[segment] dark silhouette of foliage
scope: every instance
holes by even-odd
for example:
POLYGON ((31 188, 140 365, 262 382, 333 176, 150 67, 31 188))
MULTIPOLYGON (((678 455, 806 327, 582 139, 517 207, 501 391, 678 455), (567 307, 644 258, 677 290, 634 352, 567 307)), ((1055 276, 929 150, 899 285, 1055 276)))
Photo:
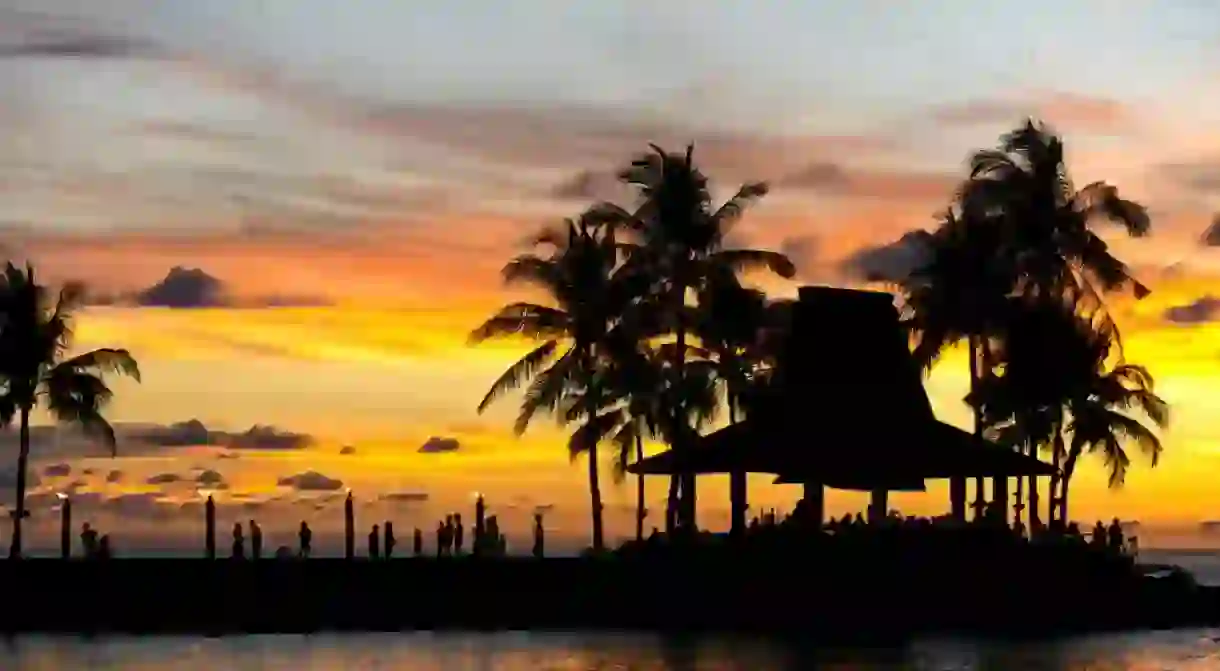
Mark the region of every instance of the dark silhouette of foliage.
MULTIPOLYGON (((514 429, 520 436, 540 410, 562 417, 561 402, 575 390, 583 390, 585 400, 591 411, 597 406, 599 360, 604 356, 612 328, 621 318, 633 297, 631 277, 619 272, 619 249, 613 229, 596 225, 589 216, 567 221, 562 228, 545 230, 534 242, 551 249, 549 255, 525 254, 511 261, 502 272, 507 283, 527 283, 546 292, 554 306, 522 302, 507 305, 471 333, 470 340, 475 343, 499 337, 522 336, 543 342, 523 357, 496 380, 477 408, 481 412, 503 395, 528 383, 514 429)), ((593 548, 600 551, 604 545, 597 447, 600 436, 596 425, 575 430, 568 445, 574 454, 587 453, 593 521, 593 548)))
POLYGON ((19 422, 20 444, 17 469, 16 498, 10 558, 20 558, 23 547, 22 533, 30 442, 30 414, 41 405, 58 421, 76 425, 88 435, 104 443, 114 455, 117 446, 114 430, 101 413, 114 394, 105 381, 106 374, 115 373, 141 379, 137 362, 126 350, 105 348, 71 356, 73 316, 84 305, 84 285, 73 283, 65 284, 54 298, 47 288, 36 283, 32 265, 22 269, 8 262, 0 279, 0 385, 0 423, 8 427, 15 419, 19 422))

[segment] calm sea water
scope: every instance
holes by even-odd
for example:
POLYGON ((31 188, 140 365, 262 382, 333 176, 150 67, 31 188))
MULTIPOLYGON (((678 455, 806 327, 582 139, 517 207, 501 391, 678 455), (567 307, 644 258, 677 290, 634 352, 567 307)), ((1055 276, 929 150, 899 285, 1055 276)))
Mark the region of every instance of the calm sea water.
POLYGON ((901 648, 794 650, 752 641, 711 640, 679 643, 646 636, 521 633, 489 634, 346 634, 299 636, 246 636, 214 639, 109 637, 95 638, 20 636, 0 649, 0 667, 8 671, 204 671, 370 671, 383 670, 458 671, 775 671, 779 670, 890 671, 1189 671, 1220 670, 1220 630, 1186 630, 1137 634, 1099 636, 1038 643, 993 643, 944 640, 916 642, 901 648))

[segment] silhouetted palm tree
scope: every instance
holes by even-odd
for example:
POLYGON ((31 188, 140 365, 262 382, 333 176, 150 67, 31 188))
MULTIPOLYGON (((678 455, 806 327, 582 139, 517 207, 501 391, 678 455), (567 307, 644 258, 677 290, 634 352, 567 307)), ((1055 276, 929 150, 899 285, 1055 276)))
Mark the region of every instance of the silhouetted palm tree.
MULTIPOLYGON (((993 328, 1003 313, 1002 301, 1011 294, 1061 298, 1094 311, 1117 339, 1117 331, 1104 307, 1104 293, 1128 287, 1140 298, 1149 291, 1132 277, 1128 268, 1113 255, 1091 226, 1101 218, 1120 225, 1132 236, 1143 236, 1150 230, 1150 220, 1142 205, 1120 198, 1116 189, 1099 181, 1076 191, 1067 170, 1062 141, 1044 125, 1031 121, 1002 137, 999 149, 979 151, 971 158, 971 173, 957 200, 957 214, 950 213, 938 231, 929 237, 930 257, 903 285, 910 324, 917 337, 916 356, 927 365, 944 347, 962 339, 969 340, 972 389, 999 363, 990 353, 992 340, 1004 337, 993 328)), ((963 515, 964 486, 960 480, 952 483, 955 515, 963 515)), ((1006 497, 1007 479, 996 479, 997 498, 1006 497)), ((984 429, 981 415, 975 410, 976 434, 984 429)), ((1036 501, 1036 487, 1030 491, 1036 501)))
MULTIPOLYGON (((767 302, 763 292, 741 286, 731 269, 720 269, 698 292, 698 308, 694 320, 694 332, 699 339, 721 385, 729 415, 729 424, 736 424, 741 417, 743 397, 751 387, 763 363, 759 349, 759 335, 765 325, 767 302)), ((747 503, 746 472, 734 472, 730 474, 731 529, 735 534, 745 531, 747 503)))
POLYGON ((1067 521, 1070 485, 1079 456, 1093 452, 1103 458, 1107 468, 1109 485, 1113 488, 1122 487, 1130 461, 1123 444, 1134 444, 1147 457, 1152 468, 1157 465, 1163 447, 1154 429, 1165 429, 1169 420, 1169 405, 1154 392, 1154 379, 1146 367, 1122 362, 1110 365, 1109 346, 1111 342, 1095 332, 1089 334, 1097 341, 1093 351, 1098 355, 1087 373, 1082 365, 1076 390, 1066 405, 1070 420, 1066 428, 1071 437, 1064 462, 1062 488, 1058 498, 1060 519, 1067 521), (1151 421, 1153 429, 1144 424, 1141 415, 1151 421))
MULTIPOLYGON (((640 244, 630 254, 629 265, 654 279, 650 296, 670 319, 677 346, 671 348, 675 372, 679 379, 684 376, 688 354, 688 337, 693 326, 687 319, 690 294, 699 290, 718 269, 727 268, 735 271, 769 270, 785 278, 793 277, 796 269, 785 255, 772 251, 737 249, 725 249, 725 236, 747 207, 767 193, 766 184, 752 183, 742 186, 733 197, 718 207, 713 204, 706 177, 693 163, 693 146, 689 146, 684 154, 671 154, 652 144, 653 153, 641 156, 619 174, 621 179, 638 190, 641 199, 634 213, 611 207, 603 208, 601 215, 634 232, 640 244)), ((681 477, 681 508, 679 517, 683 526, 695 528, 695 477, 690 475, 681 477)), ((684 415, 678 407, 672 409, 675 422, 674 449, 687 449, 694 436, 690 428, 677 421, 684 415)))
POLYGON ((991 422, 1012 441, 1032 445, 1050 446, 1053 462, 1062 469, 1062 478, 1053 477, 1050 492, 1051 501, 1049 519, 1067 522, 1067 490, 1078 459, 1085 452, 1100 452, 1109 464, 1111 486, 1121 485, 1129 460, 1122 446, 1125 441, 1133 442, 1149 455, 1154 466, 1162 447, 1156 435, 1137 418, 1142 413, 1160 428, 1169 420, 1167 404, 1153 392, 1153 379, 1145 368, 1125 363, 1117 355, 1117 332, 1110 321, 1099 316, 1096 310, 1082 312, 1064 299, 1015 299, 1002 348, 1003 372, 983 385, 976 400, 991 422))
MULTIPOLYGON (((633 343, 626 339, 616 337, 609 357, 601 359, 602 368, 599 373, 598 414, 591 419, 588 413, 591 404, 585 401, 582 394, 572 394, 566 401, 565 421, 580 422, 585 441, 612 440, 618 447, 613 472, 617 482, 625 478, 627 465, 643 458, 643 442, 645 438, 657 438, 671 443, 673 420, 671 410, 676 396, 682 398, 683 424, 698 430, 716 419, 719 407, 714 370, 704 361, 689 362, 685 377, 678 380, 665 350, 651 347, 644 341, 633 343)), ((637 475, 636 538, 642 539, 645 514, 644 475, 637 475)), ((669 509, 672 510, 676 490, 671 487, 669 509)))
MULTIPOLYGON (((546 292, 554 306, 522 302, 507 305, 470 334, 473 344, 492 338, 523 336, 544 342, 511 366, 494 383, 477 408, 481 413, 497 398, 529 382, 514 429, 520 436, 540 410, 558 414, 565 396, 582 391, 591 409, 598 408, 596 379, 607 336, 633 296, 628 283, 615 272, 619 266, 618 248, 613 231, 595 226, 586 216, 575 220, 568 220, 560 230, 547 230, 535 241, 552 249, 550 255, 523 254, 507 264, 502 274, 508 284, 527 283, 546 292)), ((602 504, 599 480, 597 442, 588 442, 588 431, 576 430, 569 447, 576 453, 587 453, 591 504, 593 547, 596 552, 604 548, 602 504)))
MULTIPOLYGON (((963 340, 967 341, 971 391, 975 390, 988 368, 984 363, 985 351, 998 331, 1013 284, 1011 271, 1001 263, 1001 229, 988 220, 960 218, 952 209, 942 213, 942 222, 934 232, 922 238, 926 257, 899 285, 904 307, 904 321, 914 336, 913 355, 925 371, 930 370, 943 351, 963 340)), ((951 479, 952 515, 959 520, 965 519, 966 487, 965 478, 951 479)), ((981 436, 986 426, 977 407, 974 411, 975 434, 981 436)), ((980 506, 984 496, 981 478, 977 487, 980 506)))
POLYGON ((966 216, 993 219, 1000 223, 1004 234, 1002 256, 1015 274, 1016 289, 1024 294, 1072 295, 1078 302, 1100 307, 1103 293, 1130 288, 1138 299, 1148 294, 1148 289, 1133 277, 1128 267, 1110 253, 1108 246, 1092 228, 1099 219, 1121 226, 1130 236, 1142 237, 1149 233, 1152 225, 1143 205, 1121 198, 1116 188, 1098 181, 1076 190, 1066 164, 1063 141, 1045 125, 1031 120, 1002 137, 999 149, 978 151, 971 159, 971 176, 961 195, 966 216))
POLYGON ((134 358, 125 349, 101 349, 65 358, 72 345, 72 322, 74 314, 83 304, 84 288, 78 284, 67 284, 53 299, 46 287, 36 284, 32 266, 23 270, 10 263, 5 267, 0 290, 0 377, 3 381, 3 391, 0 397, 0 423, 7 426, 18 417, 20 434, 16 490, 16 510, 14 514, 10 558, 20 558, 23 547, 22 535, 30 442, 30 413, 41 404, 56 420, 76 425, 88 435, 104 442, 114 454, 116 448, 115 431, 101 413, 114 394, 104 380, 106 373, 118 373, 140 380, 139 368, 134 358))

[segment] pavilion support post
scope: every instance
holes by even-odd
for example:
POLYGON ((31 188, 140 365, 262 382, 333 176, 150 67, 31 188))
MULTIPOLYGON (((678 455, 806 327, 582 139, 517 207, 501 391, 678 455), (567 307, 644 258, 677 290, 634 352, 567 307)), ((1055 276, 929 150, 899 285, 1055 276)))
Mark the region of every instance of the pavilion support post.
POLYGON ((955 477, 950 479, 949 485, 950 489, 951 515, 954 520, 961 522, 965 522, 967 518, 966 510, 967 506, 967 481, 965 477, 955 477))
POLYGON ((994 477, 992 487, 992 498, 996 508, 998 509, 996 513, 996 523, 1004 526, 1008 526, 1008 512, 1010 508, 1009 481, 1007 477, 994 477))

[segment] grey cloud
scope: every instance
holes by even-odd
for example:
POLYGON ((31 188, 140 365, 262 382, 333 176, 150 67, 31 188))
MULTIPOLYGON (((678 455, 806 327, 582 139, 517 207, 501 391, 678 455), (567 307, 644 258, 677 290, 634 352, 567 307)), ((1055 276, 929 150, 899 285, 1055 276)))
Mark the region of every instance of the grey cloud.
POLYGON ((1164 164, 1159 167, 1159 171, 1172 182, 1191 191, 1197 192, 1201 194, 1212 194, 1220 190, 1220 162, 1214 161, 1207 161, 1172 163, 1164 164))
POLYGON ((1165 311, 1164 318, 1171 323, 1182 324, 1197 324, 1212 321, 1220 311, 1220 299, 1209 295, 1200 298, 1193 302, 1184 305, 1172 306, 1165 311))
POLYGON ((122 481, 124 477, 124 473, 119 470, 111 470, 106 474, 105 481, 108 483, 118 483, 122 481))
POLYGON ((217 471, 209 469, 203 471, 197 475, 195 482, 200 485, 207 487, 215 487, 224 484, 225 480, 224 476, 217 471))
POLYGON ((1201 236, 1200 241, 1201 245, 1208 247, 1213 247, 1220 246, 1220 215, 1216 215, 1213 219, 1211 223, 1201 236))
POLYGON ((162 473, 149 477, 146 481, 147 484, 154 485, 174 484, 182 481, 183 479, 181 475, 174 473, 162 473))
POLYGON ((347 445, 342 447, 339 451, 339 455, 352 455, 356 454, 357 450, 354 446, 347 445))
POLYGON ((808 165, 775 181, 775 187, 805 190, 830 196, 906 201, 930 201, 950 197, 960 180, 960 176, 935 172, 894 170, 886 171, 861 168, 850 168, 833 162, 823 161, 808 165))
POLYGON ((1133 126, 1137 120, 1128 104, 1115 99, 1064 92, 1054 92, 1024 99, 979 99, 945 105, 935 108, 930 116, 934 122, 951 126, 958 126, 982 124, 1001 124, 1013 126, 1031 117, 1044 118, 1049 122, 1082 131, 1112 132, 1133 126))
MULTIPOLYGON (((142 307, 159 307, 175 309, 229 308, 316 307, 331 305, 330 301, 321 297, 284 294, 276 294, 247 298, 232 297, 225 282, 201 269, 176 266, 169 270, 164 278, 152 286, 124 297, 107 297, 108 305, 131 304, 142 307)), ((96 299, 93 304, 102 305, 96 299)))
POLYGON ((150 307, 189 308, 220 307, 227 304, 224 298, 224 285, 220 280, 197 268, 186 268, 176 266, 171 269, 165 278, 156 284, 136 294, 135 300, 138 305, 150 307))
POLYGON ((615 200, 623 195, 626 190, 615 174, 611 172, 603 172, 588 170, 584 170, 554 187, 551 193, 553 197, 563 200, 598 201, 615 200))
POLYGON ((790 259, 796 267, 798 277, 807 280, 814 276, 816 271, 820 266, 818 238, 810 235, 785 238, 781 243, 778 250, 790 259))
POLYGON ((0 59, 39 58, 84 59, 113 59, 144 58, 164 55, 153 43, 127 38, 96 35, 69 35, 49 36, 35 37, 13 44, 0 45, 0 59))
POLYGON ((280 478, 276 483, 282 487, 289 487, 299 491, 335 491, 343 488, 343 481, 331 478, 315 471, 307 471, 301 473, 280 478))
POLYGON ((292 450, 301 449, 311 444, 313 438, 305 434, 281 431, 272 426, 255 425, 243 433, 228 433, 214 432, 214 434, 222 436, 221 444, 232 449, 263 450, 292 450))
POLYGON ((306 434, 282 431, 272 426, 255 425, 240 433, 210 430, 200 420, 192 419, 187 421, 165 426, 146 428, 133 431, 132 436, 136 440, 153 445, 165 447, 211 445, 240 450, 292 450, 304 448, 312 442, 312 437, 306 434))
POLYGON ((931 253, 931 234, 923 230, 913 230, 906 233, 899 239, 882 245, 861 249, 842 261, 839 267, 847 273, 857 278, 872 282, 891 282, 903 280, 928 259, 931 253))
POLYGON ((428 493, 422 492, 409 491, 407 492, 392 492, 380 495, 378 499, 388 502, 402 504, 413 504, 427 502, 430 498, 428 493))
POLYGON ((418 452, 427 454, 448 453, 460 450, 460 442, 455 438, 432 436, 418 449, 418 452))
POLYGON ((57 463, 44 467, 43 471, 43 475, 47 477, 64 477, 70 475, 72 471, 70 464, 64 463, 57 463))

